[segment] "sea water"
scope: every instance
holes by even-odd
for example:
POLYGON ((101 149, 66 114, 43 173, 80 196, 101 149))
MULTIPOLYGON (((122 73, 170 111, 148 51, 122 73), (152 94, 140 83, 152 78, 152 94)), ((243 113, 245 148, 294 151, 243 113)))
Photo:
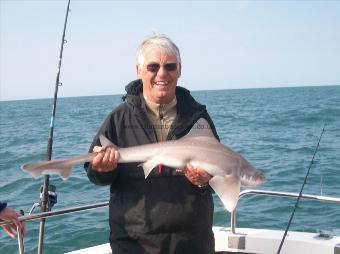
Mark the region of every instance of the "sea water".
MULTIPOLYGON (((340 86, 326 86, 322 87, 310 87, 201 91, 191 92, 200 103, 205 104, 216 126, 221 142, 244 156, 267 177, 267 182, 258 188, 267 190, 293 192, 298 193, 311 160, 321 132, 325 125, 325 130, 304 190, 304 194, 311 194, 340 197, 340 86)), ((45 159, 52 99, 30 100, 0 102, 0 200, 8 202, 9 206, 17 210, 23 209, 27 215, 33 203, 39 202, 39 189, 43 182, 41 178, 36 180, 20 170, 20 165, 45 159)), ((105 118, 121 101, 120 95, 58 99, 52 158, 66 158, 87 152, 93 137, 105 118)), ((45 253, 54 254, 92 246, 108 242, 109 229, 107 207, 58 217, 46 219, 44 246, 45 253)), ((237 227, 266 228, 284 230, 287 224, 295 202, 293 198, 279 198, 260 196, 249 196, 241 199, 238 204, 237 215, 237 227)), ((58 201, 53 210, 107 201, 109 196, 109 186, 96 186, 89 181, 81 165, 75 168, 69 180, 65 181, 54 175, 49 182, 57 187, 58 201)), ((340 205, 301 200, 292 223, 291 230, 311 232, 324 231, 340 235, 340 205)), ((26 253, 37 253, 39 222, 26 222, 27 234, 25 238, 26 253)), ((229 226, 230 215, 223 207, 219 199, 215 196, 214 226, 229 226)), ((17 254, 17 243, 0 229, 0 254, 17 254)))

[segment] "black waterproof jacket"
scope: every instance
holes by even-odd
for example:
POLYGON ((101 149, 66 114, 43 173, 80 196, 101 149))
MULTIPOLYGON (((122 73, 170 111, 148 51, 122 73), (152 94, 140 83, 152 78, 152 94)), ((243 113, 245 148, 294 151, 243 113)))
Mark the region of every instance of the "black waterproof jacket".
MULTIPOLYGON (((213 205, 212 192, 209 187, 200 188, 191 184, 184 175, 176 174, 174 169, 163 167, 154 169, 146 180, 143 171, 136 163, 120 164, 114 171, 107 173, 98 173, 92 170, 91 164, 87 163, 85 167, 89 179, 94 183, 100 185, 110 184, 110 208, 109 212, 110 234, 110 242, 113 254, 131 254, 148 253, 207 254, 214 253, 214 238, 212 230, 213 214, 213 205)), ((96 145, 101 145, 98 138, 99 134, 103 134, 119 147, 127 147, 157 142, 156 134, 147 117, 145 103, 142 93, 142 83, 140 79, 130 83, 126 88, 127 94, 123 97, 124 102, 111 112, 101 127, 92 144, 90 150, 96 145)), ((168 140, 180 138, 187 134, 195 122, 202 117, 208 121, 214 133, 218 137, 213 123, 207 112, 206 107, 196 102, 188 90, 177 86, 176 90, 177 104, 177 116, 168 136, 168 140)))

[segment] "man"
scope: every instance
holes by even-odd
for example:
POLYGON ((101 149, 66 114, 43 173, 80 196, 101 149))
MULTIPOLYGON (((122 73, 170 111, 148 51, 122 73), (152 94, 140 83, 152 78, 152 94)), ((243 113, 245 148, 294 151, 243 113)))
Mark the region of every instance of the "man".
POLYGON ((15 230, 16 232, 18 226, 22 234, 25 234, 25 227, 23 223, 18 219, 20 215, 20 214, 11 209, 7 207, 7 203, 0 202, 0 220, 11 221, 14 223, 12 224, 3 226, 4 229, 12 238, 16 238, 15 230))
POLYGON ((195 168, 188 164, 184 174, 177 170, 160 165, 153 169, 146 180, 143 171, 136 163, 124 164, 117 164, 120 155, 114 148, 100 148, 99 134, 103 134, 119 147, 127 147, 169 140, 179 139, 187 134, 197 120, 202 117, 208 121, 217 139, 218 138, 214 125, 204 106, 196 102, 188 90, 177 86, 177 82, 181 74, 181 60, 178 48, 170 39, 164 36, 154 36, 144 41, 140 46, 137 52, 137 75, 139 79, 132 82, 126 86, 127 94, 123 97, 124 102, 112 111, 106 119, 93 141, 89 151, 99 152, 92 162, 84 165, 89 179, 96 184, 101 185, 110 184, 110 209, 109 214, 110 230, 110 242, 113 254, 129 253, 133 254, 144 253, 184 253, 206 254, 214 253, 214 238, 212 230, 213 210, 213 202, 211 190, 207 183, 211 177, 204 170, 195 168))

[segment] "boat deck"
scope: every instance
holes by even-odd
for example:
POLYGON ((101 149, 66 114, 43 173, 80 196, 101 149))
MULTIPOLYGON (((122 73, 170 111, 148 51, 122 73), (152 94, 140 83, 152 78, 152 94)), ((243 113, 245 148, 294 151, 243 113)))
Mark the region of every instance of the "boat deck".
MULTIPOLYGON (((215 237, 215 254, 239 253, 248 254, 253 253, 270 254, 277 253, 278 247, 282 238, 284 231, 262 229, 242 228, 238 228, 236 234, 232 233, 230 228, 220 227, 214 227, 213 229, 215 237)), ((340 254, 340 237, 338 236, 334 237, 326 235, 321 235, 316 233, 294 232, 290 232, 287 236, 281 252, 283 254, 305 253, 312 254, 340 254)), ((66 253, 64 254, 112 254, 109 243, 66 253)))

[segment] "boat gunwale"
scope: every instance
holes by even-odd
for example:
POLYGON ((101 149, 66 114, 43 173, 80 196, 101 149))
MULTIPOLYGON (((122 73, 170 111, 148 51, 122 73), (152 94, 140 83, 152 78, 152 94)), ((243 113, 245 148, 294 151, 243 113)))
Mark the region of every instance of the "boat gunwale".
MULTIPOLYGON (((72 213, 100 208, 104 208, 109 206, 109 201, 94 204, 68 208, 54 211, 50 211, 20 216, 18 219, 20 221, 30 221, 44 219, 50 217, 54 217, 72 213)), ((299 193, 288 192, 272 191, 268 190, 252 189, 245 189, 239 193, 239 199, 248 195, 276 196, 283 197, 298 198, 299 193)), ((301 198, 314 201, 325 202, 340 203, 340 198, 329 196, 316 195, 306 194, 302 194, 301 198)), ((232 234, 236 234, 236 218, 237 210, 236 208, 231 214, 230 230, 232 234)), ((25 253, 23 245, 24 241, 24 237, 18 229, 18 246, 20 254, 24 254, 25 253)), ((0 226, 8 225, 13 223, 10 221, 0 221, 0 226)))

